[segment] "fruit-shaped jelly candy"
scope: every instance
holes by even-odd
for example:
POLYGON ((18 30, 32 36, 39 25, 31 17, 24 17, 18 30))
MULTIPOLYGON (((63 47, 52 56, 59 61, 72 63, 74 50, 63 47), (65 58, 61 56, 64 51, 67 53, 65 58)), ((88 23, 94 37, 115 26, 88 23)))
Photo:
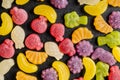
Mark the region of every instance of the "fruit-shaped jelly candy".
POLYGON ((89 14, 93 16, 97 16, 103 13, 107 10, 108 4, 107 0, 101 0, 100 2, 95 5, 86 5, 84 8, 85 11, 89 14))
POLYGON ((7 9, 11 8, 12 4, 14 1, 15 0, 2 0, 2 7, 6 9, 7 9))
POLYGON ((75 80, 83 80, 83 78, 81 77, 77 79, 72 79, 75 80))
POLYGON ((9 34, 11 31, 13 27, 13 23, 12 19, 9 15, 8 13, 4 12, 1 14, 2 25, 1 23, 0 30, 0 35, 4 36, 9 34))
POLYGON ((38 69, 39 68, 35 65, 28 62, 25 55, 23 53, 19 53, 17 57, 17 64, 19 68, 20 69, 25 72, 28 73, 33 73, 37 71, 38 69))
POLYGON ((13 46, 13 44, 14 44, 12 40, 8 39, 7 40, 6 38, 2 44, 0 44, 0 56, 4 58, 10 58, 14 56, 15 50, 13 46))
POLYGON ((53 42, 46 42, 44 46, 45 46, 44 49, 45 47, 45 51, 49 56, 54 57, 58 60, 59 60, 63 57, 63 53, 62 52, 61 53, 57 44, 53 42))
POLYGON ((107 34, 113 31, 113 28, 105 22, 105 21, 101 15, 99 15, 95 17, 94 21, 94 25, 96 29, 97 30, 103 33, 107 34))
POLYGON ((19 5, 23 5, 29 2, 31 0, 16 0, 16 4, 19 5))
POLYGON ((20 25, 24 24, 27 20, 28 19, 28 15, 26 11, 23 9, 17 7, 13 7, 10 11, 11 16, 12 14, 12 19, 15 24, 20 25))
POLYGON ((36 32, 39 33, 44 33, 47 29, 47 19, 43 16, 39 16, 39 18, 34 19, 31 24, 31 28, 36 32))
POLYGON ((98 40, 98 45, 101 46, 105 45, 106 43, 108 47, 112 48, 118 45, 120 45, 120 32, 118 31, 112 31, 111 33, 106 35, 105 37, 101 36, 98 37, 97 42, 98 40))
POLYGON ((83 64, 85 67, 85 69, 84 80, 90 80, 95 76, 96 72, 96 67, 95 63, 92 59, 88 57, 84 57, 83 60, 83 64))
POLYGON ((34 12, 35 14, 45 16, 51 23, 55 23, 57 18, 57 14, 54 9, 50 6, 48 5, 46 5, 42 4, 44 5, 39 5, 34 8, 34 12))
POLYGON ((43 43, 42 43, 40 38, 37 34, 33 34, 33 33, 29 35, 25 40, 25 44, 27 48, 34 50, 34 49, 39 50, 41 50, 42 46, 43 48, 43 43))
POLYGON ((77 43, 84 39, 89 39, 93 38, 93 34, 92 33, 89 29, 85 28, 79 28, 75 30, 72 34, 72 42, 76 44, 77 43))
POLYGON ((114 7, 120 7, 120 0, 108 0, 108 4, 113 6, 114 7))
POLYGON ((65 26, 63 24, 59 23, 56 23, 52 25, 50 29, 50 33, 54 38, 55 36, 56 41, 58 42, 63 40, 65 38, 63 38, 65 31, 65 26))
POLYGON ((65 20, 65 24, 67 28, 73 28, 79 26, 81 24, 86 25, 88 23, 88 19, 87 16, 83 16, 79 17, 79 15, 74 11, 66 14, 65 14, 64 18, 65 20))
POLYGON ((22 80, 20 79, 25 80, 36 80, 38 79, 34 76, 26 74, 21 71, 18 71, 16 75, 16 80, 22 80))
POLYGON ((61 43, 60 41, 59 48, 61 52, 70 56, 73 56, 76 52, 74 46, 72 42, 69 38, 64 39, 61 43))
POLYGON ((113 47, 112 52, 113 55, 118 62, 120 62, 120 48, 118 47, 113 47))
POLYGON ((70 76, 70 71, 66 64, 60 61, 55 61, 52 63, 52 67, 58 72, 59 80, 69 80, 70 76))
POLYGON ((26 57, 29 61, 30 62, 34 64, 41 64, 45 62, 47 60, 48 56, 45 52, 39 52, 27 50, 26 53, 26 57))
POLYGON ((78 0, 79 4, 81 5, 86 4, 91 5, 95 5, 101 0, 78 0))
POLYGON ((109 72, 108 80, 120 80, 120 71, 119 66, 112 66, 110 69, 110 74, 109 72))
POLYGON ((99 61, 98 63, 97 61, 96 68, 96 80, 104 80, 104 76, 105 77, 109 75, 109 65, 105 63, 99 61))
POLYGON ((15 48, 18 49, 24 48, 24 43, 25 33, 23 29, 22 30, 21 26, 17 26, 12 30, 11 35, 12 40, 15 42, 15 48))

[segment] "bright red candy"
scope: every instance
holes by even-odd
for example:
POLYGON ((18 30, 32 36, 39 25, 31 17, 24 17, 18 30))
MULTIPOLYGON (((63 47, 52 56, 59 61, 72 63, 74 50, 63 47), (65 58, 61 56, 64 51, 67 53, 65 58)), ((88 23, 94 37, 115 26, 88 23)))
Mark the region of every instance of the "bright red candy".
POLYGON ((39 18, 33 20, 31 24, 31 27, 35 32, 40 33, 44 33, 47 29, 47 20, 44 16, 40 16, 39 18))
POLYGON ((13 44, 14 44, 12 40, 8 39, 7 40, 6 38, 2 44, 0 44, 0 56, 4 58, 10 58, 14 56, 15 50, 13 46, 13 44))
POLYGON ((65 32, 65 28, 63 24, 59 23, 56 23, 52 25, 50 29, 50 34, 55 38, 57 42, 61 41, 65 38, 63 38, 65 32))
POLYGON ((73 56, 76 52, 74 46, 72 42, 69 38, 64 39, 59 45, 59 48, 61 52, 70 56, 73 56))
POLYGON ((73 79, 76 80, 85 80, 81 77, 77 79, 73 79))
POLYGON ((39 50, 41 50, 42 46, 43 48, 43 43, 41 42, 40 37, 36 34, 30 34, 25 40, 25 44, 27 48, 34 50, 34 49, 39 50))

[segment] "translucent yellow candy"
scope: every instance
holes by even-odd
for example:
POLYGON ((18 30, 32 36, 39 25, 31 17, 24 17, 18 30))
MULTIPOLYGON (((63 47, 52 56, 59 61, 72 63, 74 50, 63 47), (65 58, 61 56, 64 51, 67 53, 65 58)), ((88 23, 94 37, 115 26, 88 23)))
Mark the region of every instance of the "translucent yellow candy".
POLYGON ((13 27, 13 22, 11 18, 8 13, 4 12, 1 14, 2 25, 1 23, 0 30, 0 35, 4 36, 9 34, 11 31, 13 27))
POLYGON ((94 77, 96 73, 96 67, 95 63, 92 59, 88 57, 84 57, 83 60, 83 66, 84 64, 86 71, 85 69, 84 80, 92 80, 93 76, 94 77))
POLYGON ((91 5, 95 5, 101 0, 78 0, 78 1, 80 4, 81 5, 86 4, 91 5))
POLYGON ((59 79, 60 80, 69 80, 70 76, 70 71, 66 64, 60 61, 54 61, 52 65, 53 67, 54 68, 55 68, 58 73, 59 79))
POLYGON ((51 23, 55 23, 56 21, 57 15, 55 11, 51 6, 47 5, 39 5, 34 8, 34 12, 35 14, 45 16, 51 23))
POLYGON ((113 47, 112 51, 113 55, 118 62, 120 62, 120 48, 118 47, 113 47))
POLYGON ((17 57, 17 63, 19 68, 23 71, 27 73, 33 73, 37 71, 38 69, 39 68, 35 65, 28 62, 24 54, 23 53, 19 53, 17 57))
POLYGON ((19 5, 23 5, 29 2, 29 0, 16 0, 16 4, 19 5))
POLYGON ((84 8, 85 11, 89 14, 93 16, 97 16, 103 13, 107 10, 108 4, 107 0, 101 0, 98 4, 94 5, 86 5, 84 8))
POLYGON ((7 9, 11 8, 12 4, 14 1, 15 0, 2 0, 2 7, 6 9, 7 9))

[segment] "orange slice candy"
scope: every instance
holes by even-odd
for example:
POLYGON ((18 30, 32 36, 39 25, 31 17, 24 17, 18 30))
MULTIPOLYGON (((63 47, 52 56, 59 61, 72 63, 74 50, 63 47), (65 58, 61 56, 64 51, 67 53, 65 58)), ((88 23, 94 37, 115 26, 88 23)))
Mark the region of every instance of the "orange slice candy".
POLYGON ((108 4, 113 6, 114 7, 120 7, 120 0, 108 0, 108 4))

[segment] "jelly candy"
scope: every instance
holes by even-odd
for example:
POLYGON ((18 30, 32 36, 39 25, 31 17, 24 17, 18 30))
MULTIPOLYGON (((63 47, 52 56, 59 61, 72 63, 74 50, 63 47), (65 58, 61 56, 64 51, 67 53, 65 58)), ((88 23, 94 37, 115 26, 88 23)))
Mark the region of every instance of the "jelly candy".
POLYGON ((70 56, 73 56, 76 52, 74 46, 72 42, 69 38, 64 39, 59 45, 59 48, 61 52, 70 56))
POLYGON ((76 46, 76 50, 80 57, 81 56, 90 56, 93 51, 93 45, 91 45, 89 41, 88 41, 82 40, 84 41, 80 41, 76 46))
POLYGON ((7 40, 6 38, 2 44, 0 44, 0 56, 4 58, 10 58, 14 56, 15 50, 13 46, 13 44, 14 44, 12 40, 8 39, 7 40))
POLYGON ((58 71, 59 80, 69 80, 70 76, 70 72, 69 69, 66 64, 60 61, 54 61, 52 64, 52 66, 55 70, 56 68, 57 73, 58 71))
POLYGON ((1 14, 2 25, 1 23, 0 30, 0 35, 4 36, 9 34, 11 31, 13 27, 13 23, 12 19, 9 15, 8 13, 4 12, 1 14))
POLYGON ((111 48, 116 47, 114 46, 120 45, 120 32, 118 31, 112 31, 111 33, 106 35, 105 37, 99 36, 97 40, 98 41, 98 45, 101 46, 105 45, 106 44, 111 48))
POLYGON ((52 25, 50 29, 50 34, 54 37, 55 37, 57 42, 61 41, 65 38, 63 38, 65 32, 65 28, 63 24, 59 23, 56 23, 52 25))
POLYGON ((29 75, 22 72, 23 71, 18 71, 16 75, 16 80, 22 80, 20 79, 25 80, 36 80, 38 79, 34 76, 29 75))
POLYGON ((83 60, 83 66, 84 64, 86 71, 85 69, 84 80, 90 80, 95 76, 96 72, 96 67, 95 63, 92 59, 88 57, 84 57, 83 60))
POLYGON ((11 35, 12 40, 15 42, 15 48, 18 49, 24 48, 24 44, 23 41, 24 43, 25 34, 24 30, 20 27, 22 26, 17 26, 12 30, 11 35))
POLYGON ((29 2, 31 0, 16 0, 16 4, 19 5, 23 5, 29 2))
POLYGON ((56 70, 53 68, 49 68, 44 70, 43 69, 41 77, 44 79, 42 80, 58 80, 58 76, 56 70))
POLYGON ((103 13, 107 10, 108 4, 107 0, 101 0, 100 2, 95 5, 86 5, 84 8, 85 11, 89 14, 93 16, 97 16, 103 13))
POLYGON ((83 78, 81 77, 77 79, 72 79, 75 80, 83 80, 83 78))
POLYGON ((104 76, 105 77, 109 75, 109 65, 108 65, 104 63, 99 61, 98 63, 97 61, 96 68, 96 80, 104 80, 104 76))
POLYGON ((45 52, 39 52, 27 50, 26 53, 26 57, 29 61, 30 62, 34 64, 41 64, 45 62, 47 60, 48 56, 45 52))
POLYGON ((120 7, 120 0, 108 0, 108 4, 113 6, 114 7, 120 7))
POLYGON ((97 16, 96 17, 94 20, 94 25, 96 29, 97 30, 103 33, 107 34, 113 31, 113 28, 105 22, 105 21, 101 15, 97 16))
POLYGON ((78 0, 78 1, 80 4, 81 5, 86 4, 91 5, 95 5, 101 0, 78 0))
POLYGON ((81 24, 86 25, 88 23, 88 19, 87 16, 83 16, 79 17, 79 15, 74 11, 66 14, 65 14, 64 18, 65 20, 65 24, 67 28, 73 28, 79 26, 81 24))
POLYGON ((106 63, 110 65, 111 66, 115 64, 116 62, 116 61, 111 53, 101 48, 97 48, 97 50, 96 48, 91 57, 94 61, 95 60, 97 59, 101 60, 101 61, 106 63))
POLYGON ((6 9, 7 9, 11 8, 12 4, 14 1, 15 0, 2 0, 2 7, 6 9))
POLYGON ((34 19, 31 24, 31 28, 36 32, 39 33, 44 33, 47 29, 47 19, 43 16, 39 16, 39 18, 34 19))
POLYGON ((86 28, 79 28, 75 30, 72 34, 72 42, 76 44, 77 43, 84 39, 89 39, 93 38, 93 35, 91 31, 86 28))
POLYGON ((118 62, 120 62, 120 48, 118 47, 113 47, 112 51, 113 55, 118 62))
POLYGON ((20 25, 24 24, 27 20, 28 19, 28 15, 26 11, 23 9, 15 7, 13 7, 10 11, 11 16, 12 14, 12 19, 15 24, 20 25))
POLYGON ((34 12, 35 14, 45 16, 51 23, 55 23, 57 18, 57 14, 54 9, 50 6, 48 5, 46 5, 42 4, 44 5, 39 5, 34 8, 34 12))
POLYGON ((50 56, 54 57, 58 60, 59 60, 63 57, 63 53, 61 52, 60 51, 57 44, 53 42, 46 42, 44 48, 45 48, 45 52, 50 56))
POLYGON ((55 6, 54 7, 58 8, 59 9, 66 8, 67 4, 68 6, 68 1, 66 0, 50 0, 51 4, 55 6))
POLYGON ((39 68, 35 65, 28 62, 24 54, 23 53, 19 53, 17 57, 17 64, 19 68, 23 71, 27 73, 33 73, 37 71, 38 69, 39 68))
POLYGON ((33 49, 40 50, 41 50, 42 46, 43 48, 43 43, 41 42, 40 37, 36 34, 31 34, 26 38, 25 43, 26 47, 33 50, 33 49))

